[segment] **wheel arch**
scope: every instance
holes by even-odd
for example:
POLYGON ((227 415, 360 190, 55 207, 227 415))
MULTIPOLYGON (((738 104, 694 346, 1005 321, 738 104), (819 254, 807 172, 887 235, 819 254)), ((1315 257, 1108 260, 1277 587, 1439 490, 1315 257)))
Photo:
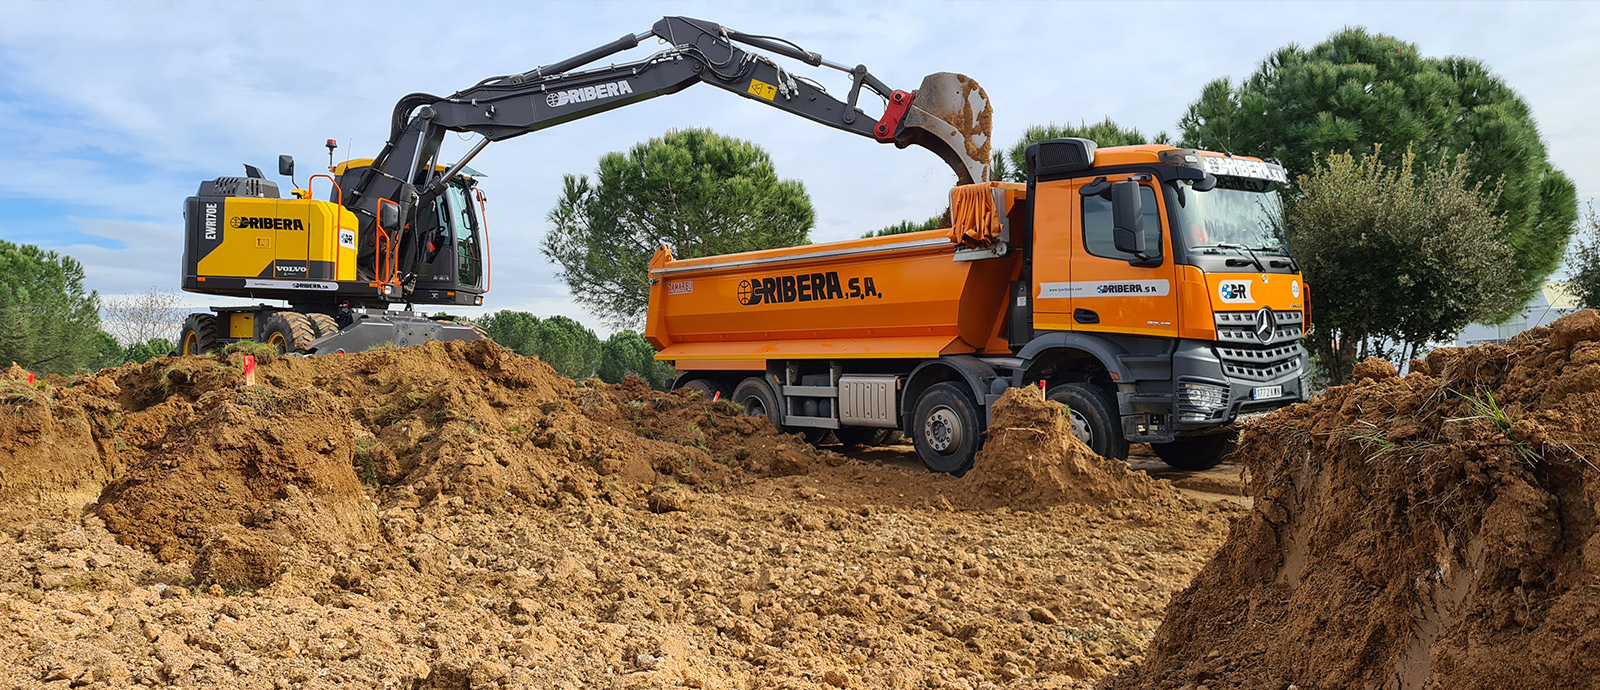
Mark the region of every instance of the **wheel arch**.
POLYGON ((1088 334, 1074 333, 1050 333, 1031 340, 1017 355, 1026 363, 1014 371, 1012 384, 1016 386, 1024 386, 1049 377, 1044 373, 1060 370, 1064 365, 1080 371, 1103 372, 1113 381, 1130 381, 1134 378, 1119 357, 1127 352, 1111 341, 1088 334))
POLYGON ((997 377, 995 370, 988 364, 974 357, 963 355, 956 355, 927 360, 918 365, 907 377, 900 399, 900 427, 903 432, 911 428, 916 402, 925 391, 935 384, 950 381, 965 383, 974 400, 983 414, 983 423, 987 425, 989 409, 988 403, 990 382, 997 377))

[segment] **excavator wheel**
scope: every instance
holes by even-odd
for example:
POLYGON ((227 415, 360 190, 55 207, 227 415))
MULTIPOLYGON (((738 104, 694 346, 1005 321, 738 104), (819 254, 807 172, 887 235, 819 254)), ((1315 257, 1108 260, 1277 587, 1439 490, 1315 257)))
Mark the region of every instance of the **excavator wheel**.
POLYGON ((207 353, 213 351, 217 345, 216 335, 217 331, 217 323, 215 315, 207 313, 194 313, 187 316, 182 327, 178 351, 178 355, 190 355, 207 353))
POLYGON ((315 328, 317 338, 325 337, 337 333, 340 329, 335 319, 329 315, 318 313, 305 314, 305 316, 315 328))
POLYGON ((268 320, 262 332, 262 340, 268 344, 276 347, 281 354, 296 352, 304 352, 314 340, 318 339, 317 330, 307 316, 298 312, 280 311, 273 314, 268 320))

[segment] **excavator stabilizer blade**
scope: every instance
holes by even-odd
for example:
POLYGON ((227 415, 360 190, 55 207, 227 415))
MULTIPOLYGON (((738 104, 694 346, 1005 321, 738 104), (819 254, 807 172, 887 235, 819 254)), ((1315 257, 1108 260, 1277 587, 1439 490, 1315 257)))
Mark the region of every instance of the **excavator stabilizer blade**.
POLYGON ((904 116, 896 141, 899 146, 917 145, 931 150, 953 168, 958 178, 957 185, 987 181, 991 160, 992 109, 986 93, 978 83, 965 75, 942 72, 927 75, 917 90, 911 106, 904 116))

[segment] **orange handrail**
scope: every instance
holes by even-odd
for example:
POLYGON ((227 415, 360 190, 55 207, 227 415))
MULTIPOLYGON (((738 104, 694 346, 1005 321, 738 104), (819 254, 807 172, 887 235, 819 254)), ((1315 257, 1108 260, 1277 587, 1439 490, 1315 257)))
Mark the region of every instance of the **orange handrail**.
POLYGON ((376 277, 381 283, 388 284, 393 283, 398 270, 397 265, 398 259, 397 255, 398 247, 389 237, 387 232, 381 227, 381 210, 385 204, 394 205, 399 212, 400 207, 398 203, 386 198, 380 198, 377 203, 374 226, 378 234, 376 265, 376 277), (386 276, 384 272, 384 257, 389 254, 389 271, 386 276))
MULTIPOLYGON (((307 188, 307 197, 314 200, 315 198, 313 190, 315 178, 327 178, 335 186, 337 198, 336 203, 342 208, 343 199, 341 186, 333 176, 326 174, 312 175, 308 181, 307 188)), ((336 282, 339 277, 339 252, 337 247, 333 253, 333 278, 336 282)), ((336 211, 335 218, 335 232, 342 232, 342 227, 339 226, 339 215, 336 211)), ((309 275, 309 251, 308 253, 308 277, 309 275)))

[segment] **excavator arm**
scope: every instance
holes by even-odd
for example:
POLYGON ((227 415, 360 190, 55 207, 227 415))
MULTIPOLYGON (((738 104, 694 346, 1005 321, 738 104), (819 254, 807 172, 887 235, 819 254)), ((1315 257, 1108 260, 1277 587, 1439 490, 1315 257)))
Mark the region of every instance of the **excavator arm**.
POLYGON ((362 222, 363 255, 370 258, 381 209, 387 213, 381 226, 396 234, 413 212, 441 192, 445 183, 490 142, 504 140, 707 83, 819 123, 901 147, 918 146, 931 150, 953 168, 960 185, 987 179, 989 162, 989 106, 983 89, 965 76, 939 72, 927 77, 916 91, 893 90, 860 65, 848 68, 782 39, 740 33, 710 22, 683 17, 665 17, 645 33, 631 34, 566 60, 523 73, 490 78, 448 97, 412 93, 396 103, 389 140, 358 183, 346 191, 344 202, 362 222), (746 47, 850 74, 852 84, 843 102, 813 81, 794 75, 767 55, 746 47), (440 147, 445 132, 471 132, 484 137, 462 159, 442 173, 436 171, 440 147), (668 47, 639 61, 580 71, 580 67, 632 48, 652 36, 661 39, 668 47), (863 88, 882 96, 887 104, 881 117, 868 117, 857 105, 863 88))

